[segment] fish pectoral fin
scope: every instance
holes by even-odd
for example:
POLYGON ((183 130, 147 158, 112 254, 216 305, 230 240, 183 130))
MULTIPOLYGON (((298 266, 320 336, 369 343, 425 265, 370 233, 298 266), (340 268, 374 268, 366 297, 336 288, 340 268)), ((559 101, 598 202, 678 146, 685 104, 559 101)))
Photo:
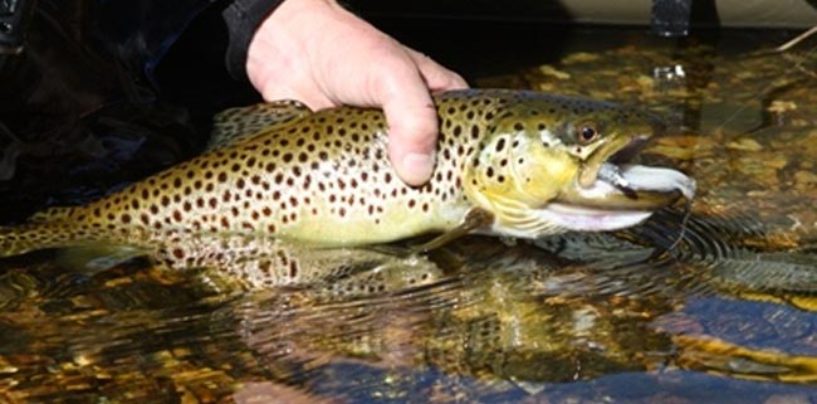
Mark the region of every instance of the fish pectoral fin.
POLYGON ((454 228, 448 231, 443 233, 431 240, 418 246, 412 248, 413 252, 418 253, 425 253, 443 246, 454 240, 467 235, 480 228, 490 225, 494 220, 493 214, 481 208, 474 208, 469 210, 461 224, 454 228))
POLYGON ((233 108, 222 111, 214 117, 212 134, 206 149, 210 150, 234 143, 259 133, 281 128, 296 120, 313 113, 308 107, 296 100, 282 100, 265 103, 260 103, 244 107, 233 108))
POLYGON ((93 274, 107 270, 137 257, 149 255, 149 251, 142 248, 124 245, 114 245, 91 244, 87 245, 75 246, 60 249, 57 253, 57 261, 60 265, 75 271, 89 274, 93 274))

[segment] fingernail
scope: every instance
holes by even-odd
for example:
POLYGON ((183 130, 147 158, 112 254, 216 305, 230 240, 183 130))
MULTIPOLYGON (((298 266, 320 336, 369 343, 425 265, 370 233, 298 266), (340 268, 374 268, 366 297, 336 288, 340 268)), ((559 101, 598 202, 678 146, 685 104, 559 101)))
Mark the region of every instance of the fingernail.
POLYGON ((402 170, 403 180, 412 185, 420 185, 426 182, 431 176, 434 166, 435 160, 433 154, 413 153, 409 153, 402 159, 402 170))

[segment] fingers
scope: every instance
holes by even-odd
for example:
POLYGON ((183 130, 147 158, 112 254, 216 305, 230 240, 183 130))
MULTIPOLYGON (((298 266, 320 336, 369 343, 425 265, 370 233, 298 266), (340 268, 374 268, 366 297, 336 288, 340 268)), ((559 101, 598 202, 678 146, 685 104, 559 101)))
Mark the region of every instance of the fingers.
POLYGON ((375 96, 377 103, 382 105, 389 128, 389 157, 399 177, 408 184, 416 186, 425 183, 431 176, 435 161, 435 147, 438 130, 437 112, 418 67, 406 60, 404 63, 395 63, 390 72, 382 76, 377 87, 375 96))
POLYGON ((296 100, 302 103, 314 111, 338 106, 332 100, 323 93, 319 91, 308 89, 302 89, 300 90, 281 85, 276 85, 264 87, 261 92, 265 101, 270 102, 282 100, 296 100))
POLYGON ((417 66, 429 89, 433 92, 461 89, 469 88, 467 82, 461 76, 439 64, 429 57, 408 47, 404 47, 407 52, 417 66))

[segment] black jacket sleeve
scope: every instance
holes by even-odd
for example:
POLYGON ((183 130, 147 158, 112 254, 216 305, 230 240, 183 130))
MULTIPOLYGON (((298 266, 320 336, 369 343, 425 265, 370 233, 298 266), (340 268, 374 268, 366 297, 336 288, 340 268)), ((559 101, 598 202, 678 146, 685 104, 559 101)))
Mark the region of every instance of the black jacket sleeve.
POLYGON ((229 44, 225 56, 227 69, 232 77, 238 79, 246 79, 246 72, 245 68, 249 44, 256 30, 267 16, 285 0, 235 0, 222 12, 229 32, 229 44))
POLYGON ((107 1, 97 0, 96 15, 93 19, 97 26, 95 31, 99 37, 100 42, 122 61, 132 71, 140 71, 147 77, 152 77, 154 69, 172 45, 201 11, 214 4, 215 0, 202 0, 144 1, 119 0, 107 1))
POLYGON ((109 0, 98 0, 96 22, 101 41, 133 71, 141 71, 146 77, 151 78, 155 69, 170 48, 199 14, 210 7, 223 7, 223 18, 229 34, 229 43, 225 57, 228 71, 236 79, 246 78, 245 66, 248 47, 254 33, 265 17, 271 13, 283 0, 109 0))

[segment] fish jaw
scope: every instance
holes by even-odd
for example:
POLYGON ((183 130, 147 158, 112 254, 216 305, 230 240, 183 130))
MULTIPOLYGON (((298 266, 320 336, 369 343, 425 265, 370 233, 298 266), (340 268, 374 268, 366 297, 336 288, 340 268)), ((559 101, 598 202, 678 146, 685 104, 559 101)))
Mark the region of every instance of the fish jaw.
POLYGON ((590 186, 583 186, 578 182, 563 191, 556 201, 567 205, 589 209, 612 211, 655 210, 672 205, 681 198, 691 200, 694 196, 696 185, 695 181, 684 174, 674 169, 636 165, 615 166, 610 163, 605 163, 602 168, 602 175, 606 170, 608 174, 599 176, 590 186))
MULTIPOLYGON (((632 165, 625 165, 618 168, 619 180, 627 185, 627 189, 623 190, 620 185, 612 184, 607 176, 600 176, 588 188, 576 183, 571 194, 564 196, 536 211, 539 220, 550 222, 556 227, 572 231, 613 231, 635 226, 646 220, 657 210, 671 205, 683 198, 691 200, 694 196, 696 186, 695 181, 679 171, 667 168, 632 165)), ((605 163, 608 169, 612 164, 605 163)))
POLYGON ((507 214, 495 221, 488 234, 534 239, 540 237, 572 231, 590 232, 597 231, 613 231, 635 226, 645 221, 657 210, 672 205, 682 198, 692 200, 695 190, 695 181, 680 172, 672 169, 637 165, 626 165, 619 168, 620 180, 626 182, 629 187, 626 191, 611 183, 607 175, 600 176, 588 187, 582 187, 577 179, 570 188, 571 192, 565 193, 547 204, 534 208, 519 203, 505 202, 505 210, 507 214))

